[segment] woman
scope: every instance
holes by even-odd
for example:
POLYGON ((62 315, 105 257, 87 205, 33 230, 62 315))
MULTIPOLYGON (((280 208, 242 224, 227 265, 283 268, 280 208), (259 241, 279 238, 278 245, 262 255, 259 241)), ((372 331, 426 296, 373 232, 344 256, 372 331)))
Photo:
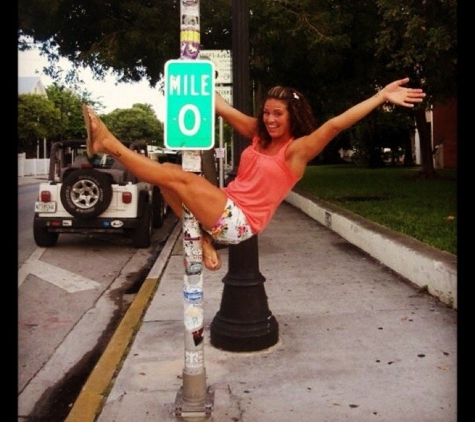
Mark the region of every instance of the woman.
POLYGON ((363 118, 385 102, 407 107, 422 102, 425 95, 422 90, 404 87, 410 78, 404 78, 390 83, 374 95, 326 122, 316 129, 311 109, 304 96, 292 88, 276 87, 269 90, 258 118, 248 116, 232 107, 216 93, 215 111, 237 131, 252 142, 242 153, 236 178, 225 188, 219 188, 199 175, 184 171, 181 166, 168 163, 159 163, 134 152, 122 144, 107 128, 90 107, 82 106, 88 134, 88 154, 107 153, 112 155, 140 179, 159 186, 165 199, 178 217, 182 216, 182 206, 186 206, 204 229, 202 238, 204 264, 208 269, 215 270, 221 266, 221 261, 211 241, 227 244, 236 244, 262 232, 269 222, 277 208, 292 188, 303 175, 308 162, 315 158, 334 137, 363 118))

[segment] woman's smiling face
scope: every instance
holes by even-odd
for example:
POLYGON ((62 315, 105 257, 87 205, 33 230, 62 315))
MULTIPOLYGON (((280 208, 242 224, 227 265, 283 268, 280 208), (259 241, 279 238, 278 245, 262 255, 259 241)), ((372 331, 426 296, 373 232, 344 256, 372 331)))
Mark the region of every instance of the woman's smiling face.
POLYGON ((290 118, 286 103, 284 101, 276 99, 267 99, 264 105, 263 114, 263 120, 269 134, 274 139, 278 139, 284 137, 288 139, 290 136, 290 118))

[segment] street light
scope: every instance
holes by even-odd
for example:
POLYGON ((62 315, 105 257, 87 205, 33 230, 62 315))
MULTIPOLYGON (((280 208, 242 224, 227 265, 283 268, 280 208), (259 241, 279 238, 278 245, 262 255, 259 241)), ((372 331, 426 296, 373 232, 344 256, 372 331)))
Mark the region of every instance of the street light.
MULTIPOLYGON (((222 280, 224 284, 220 308, 213 320, 210 327, 210 342, 214 347, 228 351, 245 352, 263 350, 276 344, 278 340, 278 325, 277 321, 269 309, 264 285, 265 277, 259 272, 258 251, 258 239, 257 235, 239 244, 229 246, 229 259, 228 272, 222 280)), ((247 114, 251 114, 249 85, 249 15, 248 0, 232 0, 232 37, 233 81, 233 105, 238 109, 247 114)), ((238 166, 241 153, 249 141, 235 131, 233 137, 234 149, 233 176, 238 166)))

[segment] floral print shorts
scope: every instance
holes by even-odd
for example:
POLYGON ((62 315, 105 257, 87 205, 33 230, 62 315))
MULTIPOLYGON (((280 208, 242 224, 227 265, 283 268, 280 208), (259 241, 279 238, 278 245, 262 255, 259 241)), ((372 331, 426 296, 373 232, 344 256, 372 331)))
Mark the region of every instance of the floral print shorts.
POLYGON ((206 230, 216 242, 224 244, 237 244, 252 237, 253 234, 245 216, 241 209, 230 199, 228 198, 225 208, 221 216, 215 225, 210 230, 206 230))

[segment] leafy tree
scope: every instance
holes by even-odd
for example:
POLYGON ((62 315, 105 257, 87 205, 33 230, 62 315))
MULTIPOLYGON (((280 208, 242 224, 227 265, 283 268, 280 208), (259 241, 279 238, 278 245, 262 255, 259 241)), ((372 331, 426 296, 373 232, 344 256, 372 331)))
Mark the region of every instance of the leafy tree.
MULTIPOLYGON (((54 62, 60 57, 66 57, 79 67, 89 67, 100 79, 111 69, 119 82, 132 82, 147 78, 153 88, 162 78, 165 62, 180 57, 180 3, 175 0, 111 0, 106 2, 66 0, 50 1, 46 8, 43 0, 19 0, 19 49, 28 49, 27 39, 24 35, 33 37, 35 41, 42 43, 42 51, 54 62)), ((213 0, 200 2, 200 27, 201 43, 208 48, 217 49, 229 49, 231 44, 230 31, 230 2, 226 0, 213 0)), ((69 82, 74 79, 72 72, 67 78, 69 82)), ((48 69, 54 77, 54 67, 48 69)))
POLYGON ((54 84, 46 88, 46 89, 49 100, 53 102, 56 108, 59 112, 60 120, 59 132, 56 134, 50 134, 50 137, 56 140, 75 138, 86 138, 86 132, 82 115, 81 107, 83 100, 80 96, 70 90, 56 84, 54 84))
POLYGON ((359 164, 368 166, 371 168, 381 167, 386 165, 382 158, 382 153, 385 148, 390 148, 392 152, 392 161, 395 165, 395 160, 398 156, 401 150, 410 157, 405 159, 406 165, 413 165, 412 154, 412 148, 407 145, 411 141, 410 136, 414 129, 415 124, 411 113, 407 113, 406 111, 399 108, 392 108, 387 106, 376 110, 369 116, 365 119, 365 123, 360 122, 350 131, 352 139, 352 147, 358 152, 352 159, 359 164))
MULTIPOLYGON (((274 84, 291 85, 308 95, 320 123, 342 111, 397 77, 408 75, 429 93, 428 103, 434 103, 454 94, 456 67, 456 0, 412 0, 367 2, 314 0, 249 0, 250 18, 250 67, 253 92, 258 105, 267 87, 274 84)), ((59 56, 66 57, 78 66, 90 67, 99 78, 112 68, 119 82, 136 81, 146 77, 153 87, 162 79, 165 61, 179 57, 179 3, 175 0, 111 0, 107 2, 58 0, 44 8, 44 0, 19 0, 19 48, 27 48, 22 36, 32 36, 34 40, 43 43, 43 49, 53 60, 59 56)), ((201 45, 208 49, 231 49, 231 13, 229 0, 213 0, 200 2, 201 45)), ((424 171, 429 173, 432 165, 430 138, 424 119, 424 107, 415 107, 413 111, 420 135, 424 171)), ((324 154, 348 144, 349 138, 358 134, 343 134, 329 144, 324 154)), ((361 122, 369 130, 375 127, 369 118, 361 122)))
POLYGON ((134 104, 130 109, 117 109, 106 115, 101 116, 105 123, 118 139, 125 141, 146 141, 149 145, 163 146, 163 136, 164 132, 163 123, 158 120, 150 104, 134 104))
MULTIPOLYGON (((251 41, 254 76, 263 84, 285 83, 294 86, 308 95, 320 122, 345 109, 395 78, 408 75, 416 86, 422 86, 429 95, 425 104, 403 112, 416 122, 421 141, 422 171, 425 175, 433 174, 431 138, 425 119, 425 106, 440 102, 456 94, 456 71, 457 67, 456 36, 456 0, 438 0, 434 2, 423 0, 405 0, 398 2, 387 0, 372 2, 302 0, 290 2, 252 0, 251 33, 257 40, 251 41)), ((329 144, 323 153, 321 159, 348 143, 348 138, 358 136, 359 130, 353 129, 351 133, 342 134, 329 144)), ((364 127, 363 132, 367 133, 377 128, 371 116, 359 123, 364 127)), ((410 143, 407 139, 406 145, 408 152, 410 143)))
POLYGON ((58 109, 56 109, 54 103, 47 98, 43 96, 31 94, 22 94, 18 96, 18 119, 17 123, 18 143, 18 152, 26 152, 28 158, 36 157, 36 147, 39 140, 50 139, 51 133, 58 133, 60 129, 60 117, 58 109))
MULTIPOLYGON (((290 2, 253 1, 251 17, 251 37, 256 37, 256 41, 251 43, 253 47, 251 69, 257 88, 257 97, 260 102, 266 90, 272 85, 279 84, 292 86, 306 94, 310 101, 318 122, 321 123, 374 93, 379 87, 384 85, 392 79, 382 62, 374 60, 375 49, 374 42, 379 29, 378 11, 374 2, 357 2, 346 0, 331 2, 316 0, 305 0, 290 2)), ((338 150, 350 148, 352 141, 363 132, 354 129, 344 132, 334 139, 314 161, 316 163, 330 163, 341 162, 338 150)), ((365 126, 364 133, 374 130, 374 125, 368 117, 359 124, 365 126)))
POLYGON ((36 145, 38 139, 46 139, 49 144, 54 141, 70 138, 86 138, 86 132, 82 116, 81 105, 82 101, 80 97, 74 93, 55 84, 46 88, 47 97, 28 94, 19 95, 18 100, 18 136, 19 140, 18 145, 19 152, 27 152, 28 156, 33 156, 36 145))
POLYGON ((412 147, 408 147, 411 143, 411 135, 414 131, 415 127, 415 123, 412 118, 412 114, 405 113, 400 108, 379 112, 378 125, 376 129, 376 145, 381 153, 385 147, 391 149, 391 161, 394 166, 402 150, 405 158, 405 165, 413 165, 412 152, 412 147))
MULTIPOLYGON (((401 0, 397 2, 390 0, 377 0, 381 21, 381 27, 376 42, 378 59, 387 63, 387 67, 409 76, 418 86, 422 86, 428 94, 428 104, 443 103, 447 100, 456 96, 457 84, 456 80, 457 68, 457 0, 401 0)), ((423 107, 415 107, 415 117, 420 138, 422 169, 422 173, 426 176, 430 176, 435 173, 433 166, 431 138, 429 128, 425 119, 425 111, 423 107)))

